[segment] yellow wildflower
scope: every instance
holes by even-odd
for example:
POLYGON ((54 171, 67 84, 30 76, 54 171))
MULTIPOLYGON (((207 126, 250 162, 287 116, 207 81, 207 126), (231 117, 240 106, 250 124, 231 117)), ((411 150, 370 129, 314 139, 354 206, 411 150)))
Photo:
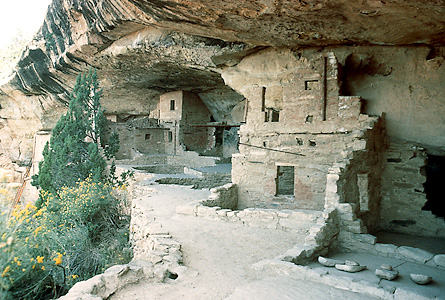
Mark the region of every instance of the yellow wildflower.
POLYGON ((38 216, 42 215, 43 212, 42 209, 39 209, 33 216, 34 218, 38 216))
POLYGON ((35 237, 36 235, 37 237, 37 235, 42 229, 42 227, 40 226, 38 227, 34 230, 35 237))
POLYGON ((63 255, 61 253, 57 253, 57 256, 59 257, 52 259, 56 262, 55 263, 57 266, 61 264, 62 263, 62 259, 63 255))
POLYGON ((2 273, 1 277, 2 276, 3 277, 8 276, 8 274, 10 270, 10 266, 7 266, 2 273))
POLYGON ((44 259, 44 257, 42 256, 38 256, 36 257, 37 263, 42 263, 44 259))
POLYGON ((25 272, 27 270, 24 268, 23 267, 22 272, 25 272))
POLYGON ((45 270, 45 266, 43 266, 40 268, 44 271, 45 270))
POLYGON ((12 262, 15 262, 19 267, 21 264, 21 263, 18 259, 18 257, 14 257, 14 261, 12 262))

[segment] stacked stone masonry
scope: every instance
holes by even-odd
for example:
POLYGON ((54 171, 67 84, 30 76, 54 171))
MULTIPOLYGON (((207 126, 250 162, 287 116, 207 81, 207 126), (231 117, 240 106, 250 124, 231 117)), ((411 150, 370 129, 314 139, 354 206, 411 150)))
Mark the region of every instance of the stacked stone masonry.
MULTIPOLYGON (((238 185, 239 208, 254 207, 322 210, 338 202, 359 202, 359 191, 356 178, 358 174, 368 174, 368 190, 362 192, 362 198, 368 198, 366 204, 370 206, 378 206, 380 184, 378 180, 380 172, 384 133, 382 120, 378 117, 373 117, 361 114, 361 97, 339 96, 340 86, 337 61, 333 53, 325 53, 296 58, 290 52, 274 50, 257 54, 270 61, 263 64, 270 67, 268 77, 264 78, 259 74, 260 70, 240 64, 222 75, 227 83, 238 89, 247 98, 246 123, 240 127, 240 153, 233 155, 232 181, 238 185), (337 192, 326 186, 326 176, 333 173, 329 170, 337 165, 344 168, 337 176, 343 176, 336 188, 337 192), (234 81, 241 75, 248 76, 247 83, 238 87, 234 81), (347 183, 352 195, 343 197, 343 188, 347 183)), ((328 177, 328 185, 334 175, 328 177)), ((379 216, 371 216, 372 221, 379 216)))

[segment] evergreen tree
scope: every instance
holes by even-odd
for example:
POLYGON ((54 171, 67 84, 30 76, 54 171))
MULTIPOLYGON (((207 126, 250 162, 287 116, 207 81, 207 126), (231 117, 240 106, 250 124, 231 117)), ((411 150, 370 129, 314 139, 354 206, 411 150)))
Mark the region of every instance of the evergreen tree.
POLYGON ((105 182, 115 178, 114 174, 106 175, 106 160, 113 160, 119 148, 119 141, 117 133, 113 133, 109 139, 110 144, 106 142, 104 137, 105 133, 106 118, 100 104, 100 100, 103 94, 97 79, 97 72, 90 69, 88 73, 77 77, 76 84, 70 97, 70 102, 68 112, 60 118, 53 130, 50 142, 45 147, 43 153, 44 160, 39 165, 39 173, 33 177, 33 185, 38 186, 44 191, 57 195, 57 191, 66 186, 74 186, 78 181, 82 181, 91 176, 92 180, 99 182, 105 182))

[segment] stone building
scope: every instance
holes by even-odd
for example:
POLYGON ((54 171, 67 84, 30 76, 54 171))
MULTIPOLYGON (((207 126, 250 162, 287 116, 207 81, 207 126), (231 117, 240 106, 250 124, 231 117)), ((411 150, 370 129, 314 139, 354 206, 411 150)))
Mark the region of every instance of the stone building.
MULTIPOLYGON (((379 117, 371 117, 360 113, 362 100, 358 97, 339 95, 340 84, 337 59, 333 53, 320 53, 307 59, 294 60, 295 68, 285 75, 279 75, 273 80, 251 80, 243 91, 248 103, 246 122, 240 129, 240 153, 233 155, 232 179, 238 185, 239 197, 239 208, 253 207, 274 208, 299 208, 321 210, 340 202, 356 203, 360 208, 360 212, 368 218, 370 227, 377 221, 380 201, 380 179, 383 156, 384 139, 383 120, 379 117)), ((282 61, 278 57, 269 63, 279 65, 282 61)), ((255 79, 255 74, 250 74, 255 79)))

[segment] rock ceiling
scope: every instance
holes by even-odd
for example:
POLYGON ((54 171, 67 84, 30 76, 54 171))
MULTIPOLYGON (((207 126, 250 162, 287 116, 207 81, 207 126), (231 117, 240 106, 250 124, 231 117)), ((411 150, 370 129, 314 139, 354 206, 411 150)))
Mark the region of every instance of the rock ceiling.
POLYGON ((410 45, 421 44, 436 47, 445 45, 445 3, 440 0, 359 0, 355 1, 337 0, 192 0, 59 0, 51 4, 41 30, 18 64, 15 77, 8 84, 0 87, 0 104, 4 107, 11 106, 7 99, 15 98, 14 108, 3 110, 0 116, 4 121, 12 118, 31 119, 37 116, 43 124, 42 128, 51 127, 55 120, 54 111, 60 103, 66 102, 78 73, 92 66, 97 68, 106 99, 104 106, 110 112, 124 114, 145 114, 154 108, 154 101, 160 93, 182 89, 198 93, 217 119, 223 120, 229 109, 238 103, 242 97, 225 85, 219 74, 223 68, 237 64, 245 56, 266 47, 285 47, 294 48, 311 46, 360 45, 410 45), (11 91, 21 91, 38 106, 20 109, 21 115, 17 116, 15 107, 21 105, 17 95, 13 96, 11 91))
POLYGON ((215 71, 219 65, 229 64, 258 47, 272 46, 279 47, 290 47, 340 45, 394 45, 425 44, 436 46, 445 45, 445 1, 395 0, 391 1, 369 0, 352 1, 338 0, 308 0, 304 1, 268 0, 193 0, 146 1, 142 0, 64 0, 53 2, 41 31, 40 43, 35 50, 29 51, 19 65, 19 76, 14 83, 16 87, 31 93, 49 92, 59 94, 65 92, 68 84, 63 75, 77 70, 79 63, 85 62, 107 72, 111 77, 110 89, 119 94, 119 87, 128 86, 128 82, 137 87, 157 91, 176 89, 209 90, 221 85, 222 81, 215 71), (154 28, 162 29, 164 33, 153 32, 154 28))

